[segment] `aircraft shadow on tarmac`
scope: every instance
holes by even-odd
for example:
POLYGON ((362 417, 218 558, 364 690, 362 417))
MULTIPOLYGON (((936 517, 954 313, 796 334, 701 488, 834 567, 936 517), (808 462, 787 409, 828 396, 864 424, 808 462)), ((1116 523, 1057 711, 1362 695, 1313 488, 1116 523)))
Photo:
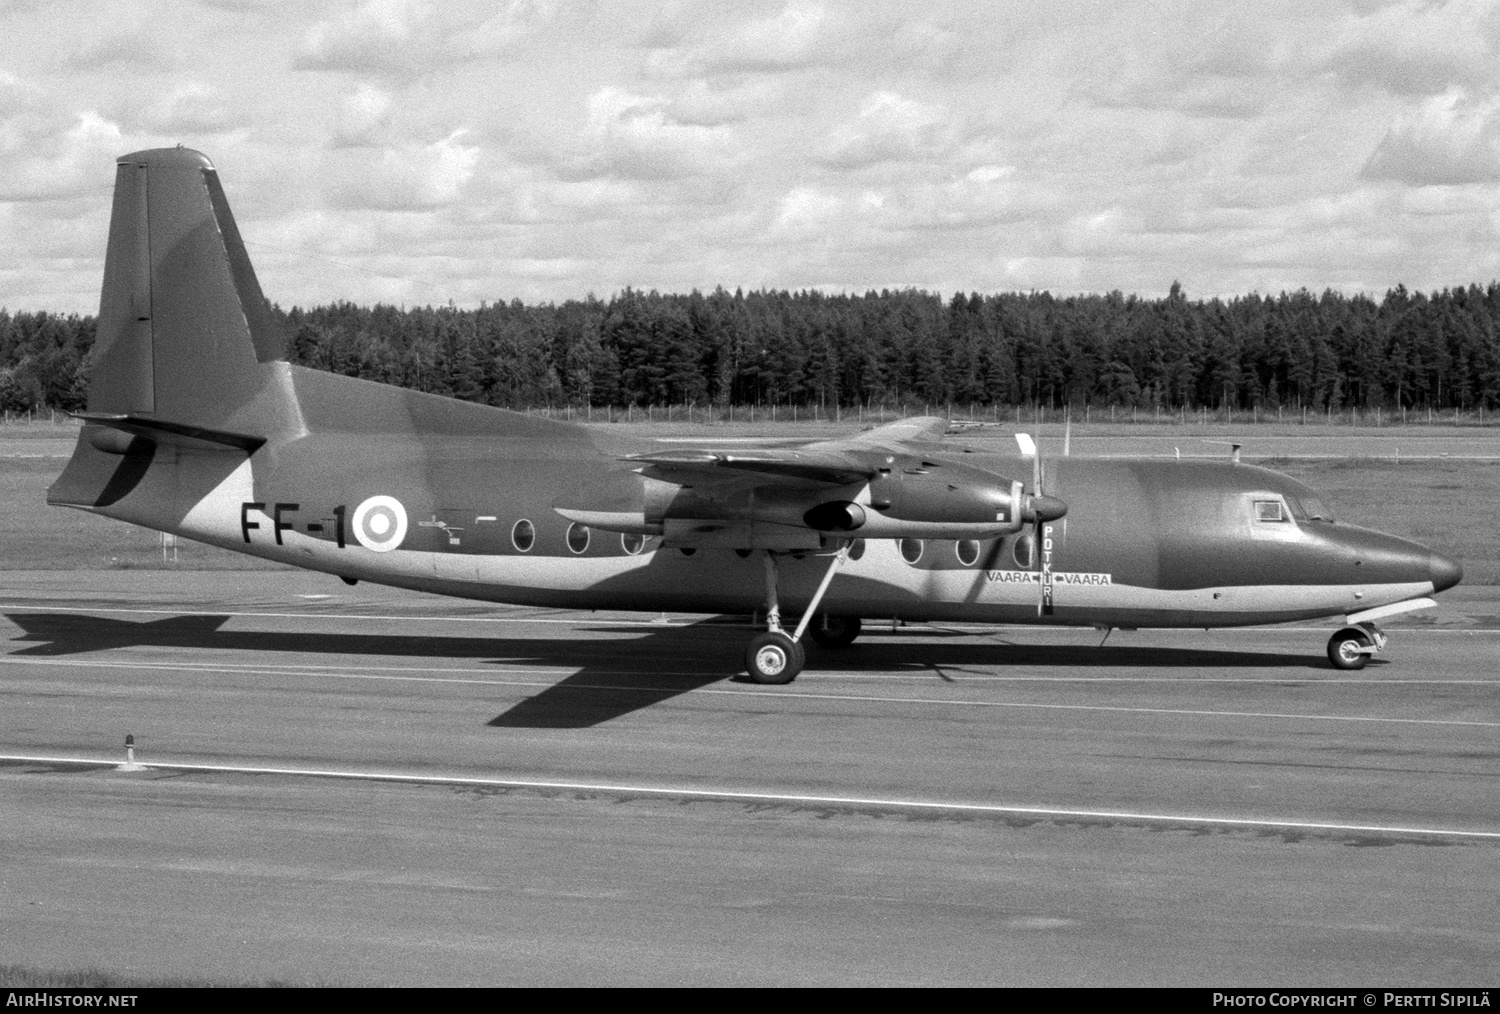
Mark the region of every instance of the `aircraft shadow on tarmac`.
MULTIPOLYGON (((33 643, 9 654, 20 656, 61 656, 132 647, 169 647, 264 654, 350 655, 481 660, 498 665, 577 666, 577 671, 514 705, 487 723, 493 727, 580 728, 595 726, 729 678, 749 683, 739 672, 749 627, 713 620, 682 626, 578 626, 594 634, 618 633, 620 638, 432 636, 223 630, 228 615, 193 614, 148 621, 119 620, 84 614, 13 612, 4 615, 24 632, 12 640, 33 643)), ((1322 666, 1319 655, 1127 645, 1018 645, 933 630, 914 633, 909 627, 896 637, 876 631, 845 650, 825 650, 809 645, 809 677, 821 666, 845 673, 903 673, 949 683, 1000 666, 1086 670, 1105 677, 1110 669, 1308 669, 1322 666)))

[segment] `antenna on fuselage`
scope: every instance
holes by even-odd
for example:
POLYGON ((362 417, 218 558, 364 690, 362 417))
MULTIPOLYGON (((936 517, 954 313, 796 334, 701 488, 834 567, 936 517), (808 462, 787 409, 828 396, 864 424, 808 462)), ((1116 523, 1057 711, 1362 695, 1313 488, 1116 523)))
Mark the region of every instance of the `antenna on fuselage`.
POLYGON ((1204 443, 1225 445, 1231 447, 1231 459, 1232 463, 1237 465, 1241 463, 1241 444, 1236 442, 1216 440, 1205 440, 1204 443))

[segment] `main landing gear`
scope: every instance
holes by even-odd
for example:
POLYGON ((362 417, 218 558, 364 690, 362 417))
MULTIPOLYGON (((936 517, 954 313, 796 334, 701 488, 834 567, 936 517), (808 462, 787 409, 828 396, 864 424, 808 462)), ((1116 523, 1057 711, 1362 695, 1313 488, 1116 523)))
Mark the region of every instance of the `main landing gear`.
POLYGON ((861 634, 862 624, 860 617, 834 616, 822 614, 816 617, 809 628, 808 633, 819 646, 826 648, 841 649, 849 646, 861 634))
POLYGON ((1372 623, 1364 623, 1342 629, 1333 635, 1327 644, 1327 655, 1334 668, 1341 670, 1358 670, 1364 668, 1371 657, 1385 647, 1387 635, 1372 623))
POLYGON ((777 566, 775 556, 769 549, 764 555, 766 590, 767 631, 752 639, 746 652, 746 669, 751 679, 757 683, 776 685, 789 683, 799 674, 805 664, 805 653, 800 640, 816 616, 819 622, 812 628, 812 636, 818 643, 833 646, 847 645, 859 634, 860 622, 857 618, 817 617, 817 610, 837 570, 850 555, 847 543, 833 558, 793 633, 788 635, 781 625, 777 592, 777 566))

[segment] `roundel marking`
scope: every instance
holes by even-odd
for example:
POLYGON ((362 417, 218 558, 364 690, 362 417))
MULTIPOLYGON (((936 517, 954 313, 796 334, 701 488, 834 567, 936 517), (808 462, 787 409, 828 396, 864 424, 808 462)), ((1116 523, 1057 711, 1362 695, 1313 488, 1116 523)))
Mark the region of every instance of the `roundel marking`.
POLYGON ((407 515, 401 503, 393 497, 381 495, 368 498, 358 506, 353 517, 352 526, 355 537, 362 546, 376 552, 386 552, 398 548, 404 539, 408 525, 407 515))

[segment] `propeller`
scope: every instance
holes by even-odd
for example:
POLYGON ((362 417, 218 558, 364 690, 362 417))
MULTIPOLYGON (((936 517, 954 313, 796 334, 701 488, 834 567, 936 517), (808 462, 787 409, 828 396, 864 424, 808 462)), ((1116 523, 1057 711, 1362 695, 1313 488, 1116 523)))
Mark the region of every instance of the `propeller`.
POLYGON ((1052 614, 1051 552, 1047 548, 1046 528, 1049 522, 1062 518, 1067 513, 1068 505, 1061 499, 1047 495, 1045 491, 1045 470, 1043 459, 1033 438, 1027 433, 1016 433, 1015 437, 1023 457, 1032 459, 1032 483, 1022 508, 1022 519, 1032 524, 1033 551, 1036 555, 1040 576, 1038 584, 1038 616, 1052 614))

